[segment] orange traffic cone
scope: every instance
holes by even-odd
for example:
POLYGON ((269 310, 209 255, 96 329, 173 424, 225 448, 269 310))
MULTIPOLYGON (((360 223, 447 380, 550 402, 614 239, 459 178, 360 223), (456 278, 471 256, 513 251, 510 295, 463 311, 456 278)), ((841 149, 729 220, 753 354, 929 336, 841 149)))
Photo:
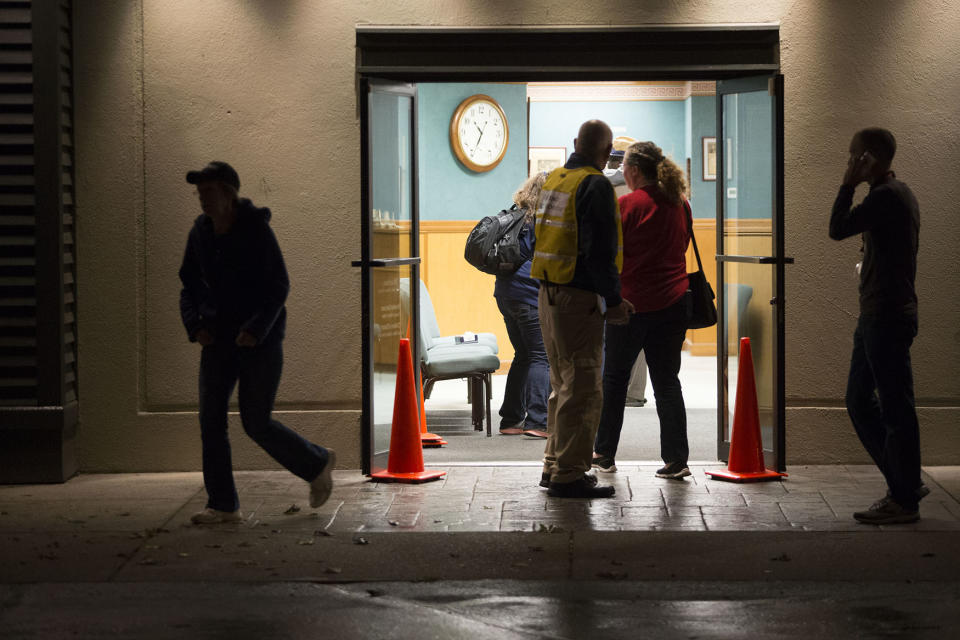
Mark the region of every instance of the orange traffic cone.
POLYGON ((428 432, 426 421, 424 400, 422 379, 421 379, 419 391, 419 404, 420 432, 421 442, 423 447, 440 447, 449 443, 440 437, 442 436, 428 432))
POLYGON ((409 339, 399 340, 398 366, 390 447, 387 470, 370 474, 373 479, 403 482, 423 482, 436 479, 445 475, 446 471, 425 471, 424 467, 417 406, 417 398, 414 387, 414 380, 409 339))
POLYGON ((706 471, 706 474, 716 479, 741 482, 777 479, 788 475, 765 468, 759 422, 759 413, 750 341, 748 337, 741 338, 733 425, 727 471, 706 471))

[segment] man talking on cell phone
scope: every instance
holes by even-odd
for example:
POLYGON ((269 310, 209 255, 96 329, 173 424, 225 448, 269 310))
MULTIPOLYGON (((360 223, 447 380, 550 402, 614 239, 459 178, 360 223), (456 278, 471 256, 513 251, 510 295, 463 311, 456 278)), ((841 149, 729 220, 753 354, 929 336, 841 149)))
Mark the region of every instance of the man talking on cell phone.
POLYGON ((859 438, 885 478, 888 488, 887 494, 866 510, 854 513, 856 521, 876 525, 914 522, 919 519, 919 500, 930 492, 921 480, 919 428, 915 407, 910 348, 918 330, 918 303, 914 284, 916 271, 920 220, 917 200, 907 185, 897 179, 890 167, 896 150, 895 138, 888 130, 868 127, 856 133, 850 144, 848 165, 832 211, 828 233, 833 240, 840 240, 859 233, 862 238, 862 261, 858 263, 860 312, 856 328, 845 400, 849 415, 859 438), (869 192, 859 205, 852 206, 855 187, 862 182, 869 182, 869 192))

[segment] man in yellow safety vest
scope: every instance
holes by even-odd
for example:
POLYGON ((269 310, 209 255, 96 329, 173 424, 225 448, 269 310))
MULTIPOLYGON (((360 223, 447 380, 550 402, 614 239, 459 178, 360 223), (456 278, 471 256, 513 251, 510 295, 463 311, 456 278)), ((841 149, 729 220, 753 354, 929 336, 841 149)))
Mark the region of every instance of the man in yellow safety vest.
POLYGON ((611 127, 596 119, 582 124, 574 143, 575 151, 564 166, 550 173, 541 192, 536 211, 536 245, 530 273, 541 282, 538 301, 541 327, 550 366, 551 392, 548 402, 547 437, 541 486, 548 487, 551 497, 598 498, 613 496, 614 486, 597 486, 595 476, 586 474, 591 468, 594 441, 602 405, 602 355, 604 323, 625 324, 634 307, 620 296, 619 272, 622 266, 622 236, 618 206, 613 187, 602 172, 612 148, 611 127))

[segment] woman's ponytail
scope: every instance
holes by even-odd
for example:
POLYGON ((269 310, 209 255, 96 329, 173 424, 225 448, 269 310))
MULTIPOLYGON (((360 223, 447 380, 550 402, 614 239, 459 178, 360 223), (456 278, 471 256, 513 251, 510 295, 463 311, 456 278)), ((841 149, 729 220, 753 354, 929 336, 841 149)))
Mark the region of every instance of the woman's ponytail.
POLYGON ((669 158, 663 157, 657 167, 657 177, 661 187, 667 198, 675 204, 681 204, 687 195, 687 182, 683 171, 669 158))
POLYGON ((651 141, 633 143, 627 150, 624 164, 637 167, 647 180, 656 179, 661 189, 670 201, 676 204, 681 204, 687 194, 687 182, 683 171, 671 160, 663 155, 662 150, 651 141))

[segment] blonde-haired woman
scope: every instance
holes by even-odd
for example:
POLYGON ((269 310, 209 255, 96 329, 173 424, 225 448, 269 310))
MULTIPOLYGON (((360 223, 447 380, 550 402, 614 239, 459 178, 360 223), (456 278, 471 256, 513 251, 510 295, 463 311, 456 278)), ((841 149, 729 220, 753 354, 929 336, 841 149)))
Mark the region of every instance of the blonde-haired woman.
MULTIPOLYGON (((547 401, 550 391, 549 366, 540 328, 538 302, 539 282, 531 277, 531 263, 528 259, 514 274, 497 276, 494 293, 499 308, 503 316, 508 335, 515 352, 507 378, 503 402, 499 412, 501 417, 500 434, 505 435, 523 435, 536 438, 546 438, 547 401)), ((522 184, 512 197, 516 207, 526 212, 524 229, 520 236, 520 242, 525 254, 532 258, 535 244, 534 215, 537 201, 547 173, 537 173, 522 184)))
POLYGON ((621 276, 621 295, 632 303, 636 310, 626 325, 607 325, 605 334, 602 412, 596 440, 593 466, 603 472, 616 472, 615 457, 622 427, 626 394, 632 368, 641 350, 645 353, 661 428, 661 453, 665 466, 656 472, 657 477, 679 479, 689 475, 685 407, 679 377, 682 346, 688 322, 687 278, 685 254, 690 240, 690 211, 686 196, 686 183, 683 172, 653 142, 636 142, 627 149, 624 164, 624 179, 632 191, 619 199, 623 236, 623 270, 621 276))

